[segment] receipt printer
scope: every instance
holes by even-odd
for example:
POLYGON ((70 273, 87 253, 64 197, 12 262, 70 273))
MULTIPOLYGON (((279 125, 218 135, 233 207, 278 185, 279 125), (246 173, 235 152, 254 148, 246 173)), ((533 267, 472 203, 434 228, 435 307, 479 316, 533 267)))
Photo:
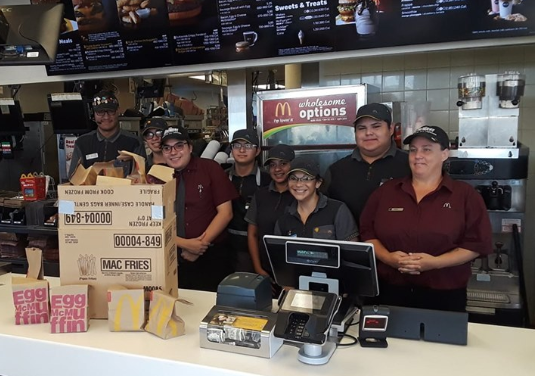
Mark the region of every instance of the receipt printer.
POLYGON ((253 273, 237 272, 226 277, 219 285, 217 291, 217 296, 216 305, 223 306, 255 310, 271 311, 272 305, 272 296, 271 283, 268 277, 253 273))

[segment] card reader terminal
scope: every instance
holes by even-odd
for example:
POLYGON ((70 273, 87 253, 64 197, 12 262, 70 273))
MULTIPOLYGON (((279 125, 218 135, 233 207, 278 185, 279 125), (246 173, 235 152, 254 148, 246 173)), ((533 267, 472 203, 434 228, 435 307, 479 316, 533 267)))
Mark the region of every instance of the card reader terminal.
POLYGON ((336 294, 324 292, 297 290, 290 290, 282 294, 279 303, 279 311, 277 317, 277 322, 274 333, 275 336, 290 341, 302 343, 323 344, 326 340, 333 318, 338 309, 341 300, 336 294))

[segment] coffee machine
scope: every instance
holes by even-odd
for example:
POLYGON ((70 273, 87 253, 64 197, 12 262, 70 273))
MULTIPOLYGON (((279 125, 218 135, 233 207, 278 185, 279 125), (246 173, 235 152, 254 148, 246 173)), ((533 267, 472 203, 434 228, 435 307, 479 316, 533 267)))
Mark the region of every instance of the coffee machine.
POLYGON ((528 320, 522 259, 522 232, 525 227, 526 191, 527 184, 529 149, 518 141, 519 111, 518 107, 524 90, 525 82, 524 76, 516 72, 507 72, 499 75, 484 75, 470 74, 459 78, 458 86, 459 96, 459 131, 458 148, 450 152, 451 158, 445 163, 445 168, 453 178, 467 182, 481 194, 486 205, 492 226, 494 251, 490 256, 478 258, 472 262, 472 274, 468 287, 467 311, 471 321, 514 326, 525 326, 528 320))

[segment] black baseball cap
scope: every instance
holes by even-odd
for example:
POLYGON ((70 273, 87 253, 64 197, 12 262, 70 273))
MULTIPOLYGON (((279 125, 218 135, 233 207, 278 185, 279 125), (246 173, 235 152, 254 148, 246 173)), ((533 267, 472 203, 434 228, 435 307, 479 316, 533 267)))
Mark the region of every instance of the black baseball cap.
POLYGON ((119 106, 119 102, 114 93, 110 91, 101 91, 94 95, 93 100, 93 107, 94 111, 113 110, 117 110, 119 106))
POLYGON ((145 122, 143 129, 143 135, 147 130, 152 129, 162 130, 165 131, 168 127, 168 125, 164 118, 158 117, 154 117, 149 119, 145 122))
POLYGON ((257 133, 255 130, 247 129, 242 129, 237 131, 233 134, 232 142, 231 140, 231 144, 232 143, 239 141, 244 141, 248 142, 257 146, 259 146, 259 138, 257 133))
POLYGON ((299 171, 311 176, 318 177, 320 176, 320 171, 319 164, 315 160, 308 157, 296 157, 291 163, 291 167, 289 173, 289 175, 295 172, 299 171))
POLYGON ((269 165, 270 161, 276 159, 280 160, 291 161, 295 158, 295 154, 293 149, 289 146, 285 144, 279 144, 271 148, 268 152, 268 156, 263 165, 269 165))
POLYGON ((450 143, 449 138, 446 132, 442 128, 435 126, 425 126, 418 128, 415 132, 404 139, 403 144, 407 145, 411 143, 414 138, 419 137, 423 137, 435 143, 439 143, 442 149, 450 149, 450 143))
POLYGON ((188 133, 186 129, 182 127, 178 126, 179 127, 170 127, 165 130, 162 138, 161 143, 162 145, 167 141, 171 139, 190 142, 190 138, 188 133))
POLYGON ((357 115, 354 124, 360 119, 365 117, 369 117, 380 121, 384 121, 390 126, 392 121, 392 117, 391 110, 385 105, 378 103, 371 103, 360 107, 357 112, 357 115))

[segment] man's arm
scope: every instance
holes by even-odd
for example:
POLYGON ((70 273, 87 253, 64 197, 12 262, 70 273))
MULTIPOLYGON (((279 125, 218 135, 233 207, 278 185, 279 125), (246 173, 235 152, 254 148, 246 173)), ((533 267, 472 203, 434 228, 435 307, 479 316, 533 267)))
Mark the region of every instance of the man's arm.
POLYGON ((216 207, 217 213, 215 217, 212 220, 210 224, 205 231, 205 235, 204 239, 210 243, 220 235, 224 231, 228 224, 231 220, 233 216, 232 205, 232 201, 229 200, 221 204, 216 207))

